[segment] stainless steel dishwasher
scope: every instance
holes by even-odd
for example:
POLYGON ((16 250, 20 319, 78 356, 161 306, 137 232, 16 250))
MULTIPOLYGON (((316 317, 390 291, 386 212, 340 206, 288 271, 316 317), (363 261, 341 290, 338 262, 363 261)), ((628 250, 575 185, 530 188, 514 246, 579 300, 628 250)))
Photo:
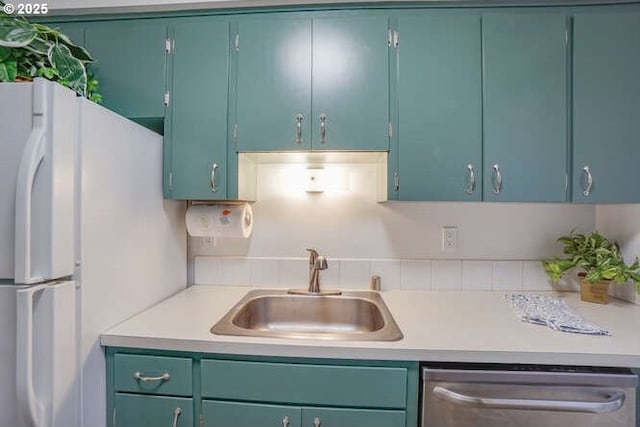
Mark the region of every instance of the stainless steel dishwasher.
POLYGON ((631 427, 635 427, 635 389, 639 378, 629 370, 614 368, 587 368, 532 366, 444 366, 424 366, 422 372, 422 388, 421 427, 631 427))

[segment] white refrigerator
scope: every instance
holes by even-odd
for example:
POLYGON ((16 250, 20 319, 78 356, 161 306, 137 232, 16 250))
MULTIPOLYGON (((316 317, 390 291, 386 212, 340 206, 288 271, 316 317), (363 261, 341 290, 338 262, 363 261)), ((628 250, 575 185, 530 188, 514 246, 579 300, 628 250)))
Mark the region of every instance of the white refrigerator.
POLYGON ((36 78, 34 82, 0 83, 0 427, 104 427, 106 423, 106 386, 104 352, 99 343, 99 333, 184 288, 186 281, 186 233, 184 223, 184 203, 162 200, 162 137, 49 81, 36 78))

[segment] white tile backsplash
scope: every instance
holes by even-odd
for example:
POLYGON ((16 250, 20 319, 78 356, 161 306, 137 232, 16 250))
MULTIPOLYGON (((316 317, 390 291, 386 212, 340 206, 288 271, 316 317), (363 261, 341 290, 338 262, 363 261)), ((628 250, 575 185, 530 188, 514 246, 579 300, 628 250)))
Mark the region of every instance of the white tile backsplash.
POLYGON ((250 263, 250 284, 253 286, 276 287, 280 286, 280 261, 277 259, 253 259, 250 263))
POLYGON ((432 289, 437 290, 458 290, 462 289, 462 261, 447 261, 437 260, 432 262, 432 289))
POLYGON ((402 289, 409 289, 430 290, 432 287, 431 277, 432 273, 432 268, 431 261, 425 260, 401 260, 401 285, 402 289))
POLYGON ((371 272, 371 262, 367 260, 348 259, 339 261, 340 269, 340 274, 339 279, 340 287, 345 288, 368 289, 371 272))
POLYGON ((380 277, 382 290, 401 289, 401 260, 371 260, 371 275, 376 275, 380 277))
MULTIPOLYGON (((440 290, 493 290, 516 291, 521 290, 540 291, 553 289, 539 261, 433 260, 407 259, 330 259, 328 269, 321 272, 320 281, 323 288, 368 289, 371 275, 380 275, 382 290, 401 289, 440 290)), ((232 285, 265 287, 305 288, 308 284, 308 258, 269 258, 198 256, 194 260, 194 283, 200 285, 232 285)), ((629 289, 620 289, 616 295, 629 295, 629 289)))
POLYGON ((462 288, 466 290, 491 290, 493 281, 493 262, 489 261, 482 261, 464 260, 462 263, 462 288))
MULTIPOLYGON (((221 263, 221 280, 220 284, 225 285, 236 285, 245 286, 251 283, 250 278, 251 274, 250 270, 251 260, 247 258, 222 258, 221 263)), ((197 271, 196 273, 193 275, 197 275, 197 271)))
POLYGON ((523 267, 522 262, 516 261, 498 261, 494 263, 493 273, 494 271, 493 280, 493 284, 492 288, 495 290, 504 290, 513 291, 522 290, 522 283, 523 267))

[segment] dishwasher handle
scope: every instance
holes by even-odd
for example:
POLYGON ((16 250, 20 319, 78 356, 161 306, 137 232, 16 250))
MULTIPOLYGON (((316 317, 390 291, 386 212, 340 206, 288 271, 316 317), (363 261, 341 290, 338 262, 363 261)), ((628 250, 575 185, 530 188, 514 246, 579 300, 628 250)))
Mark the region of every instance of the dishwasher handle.
POLYGON ((456 392, 441 386, 434 386, 433 393, 437 396, 455 404, 477 407, 499 409, 510 409, 541 410, 561 412, 572 412, 595 413, 601 414, 614 412, 622 407, 626 396, 624 392, 616 391, 598 394, 605 400, 595 401, 591 401, 520 399, 487 397, 475 396, 456 392))

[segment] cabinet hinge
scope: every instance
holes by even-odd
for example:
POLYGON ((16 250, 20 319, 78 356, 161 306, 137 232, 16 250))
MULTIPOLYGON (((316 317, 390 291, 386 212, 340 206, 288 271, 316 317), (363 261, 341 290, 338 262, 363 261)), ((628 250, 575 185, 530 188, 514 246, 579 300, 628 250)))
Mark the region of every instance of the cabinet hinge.
POLYGON ((394 48, 398 48, 399 44, 399 34, 397 30, 394 30, 393 35, 393 42, 394 48))
POLYGON ((390 140, 393 136, 393 127, 392 122, 388 122, 388 136, 390 140))
POLYGON ((112 419, 112 427, 116 427, 117 426, 116 419, 116 408, 113 408, 112 419))
POLYGON ((388 48, 392 46, 393 38, 393 33, 391 29, 389 29, 387 35, 388 48))
POLYGON ((236 144, 238 143, 238 126, 236 123, 233 128, 232 135, 233 143, 236 144))
POLYGON ((394 191, 399 191, 399 175, 397 171, 394 171, 393 181, 394 191))
POLYGON ((170 92, 168 91, 167 90, 164 94, 163 98, 163 102, 166 108, 167 106, 168 108, 170 101, 170 92))
POLYGON ((565 44, 565 46, 568 46, 569 31, 567 27, 565 30, 564 40, 565 44))
POLYGON ((199 421, 198 426, 200 427, 204 427, 204 418, 202 414, 200 414, 199 419, 199 421))
POLYGON ((175 41, 176 40, 167 38, 165 41, 165 53, 168 54, 172 54, 175 50, 175 41))
POLYGON ((238 32, 235 36, 234 41, 234 47, 235 51, 239 51, 239 34, 238 32))
POLYGON ((170 172, 168 178, 168 186, 170 190, 173 190, 173 176, 172 172, 170 172))

